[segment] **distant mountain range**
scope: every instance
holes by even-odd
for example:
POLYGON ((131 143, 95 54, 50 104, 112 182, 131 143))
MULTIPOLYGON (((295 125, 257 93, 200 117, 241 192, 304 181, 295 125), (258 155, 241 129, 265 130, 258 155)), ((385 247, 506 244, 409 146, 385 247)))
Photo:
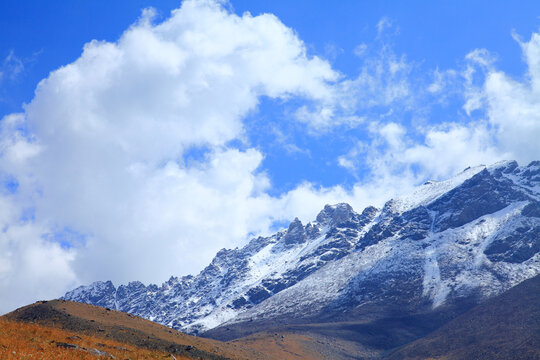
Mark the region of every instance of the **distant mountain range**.
POLYGON ((274 327, 328 323, 332 324, 398 321, 408 333, 369 340, 369 347, 381 349, 397 347, 428 333, 474 306, 502 293, 528 279, 540 274, 540 160, 521 167, 514 160, 487 166, 472 167, 446 181, 429 181, 409 195, 389 200, 381 210, 371 206, 357 213, 348 204, 326 205, 313 222, 304 225, 297 218, 285 229, 271 236, 252 239, 244 248, 219 251, 211 263, 196 276, 172 277, 161 286, 153 285, 146 286, 136 281, 116 287, 109 281, 83 286, 67 293, 63 299, 91 304, 131 313, 188 333, 229 340, 274 327))

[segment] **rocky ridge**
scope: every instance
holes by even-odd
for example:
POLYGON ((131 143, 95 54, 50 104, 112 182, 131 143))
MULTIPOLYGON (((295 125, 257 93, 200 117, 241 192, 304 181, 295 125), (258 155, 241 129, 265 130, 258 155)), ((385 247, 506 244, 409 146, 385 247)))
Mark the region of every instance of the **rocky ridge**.
POLYGON ((255 238, 241 249, 220 250, 211 263, 196 276, 172 277, 162 285, 145 285, 137 281, 116 287, 109 281, 83 286, 67 293, 64 299, 88 303, 131 313, 195 335, 214 328, 261 321, 332 321, 364 316, 376 316, 393 311, 412 312, 426 311, 466 301, 479 302, 503 292, 540 272, 540 161, 521 167, 513 161, 467 169, 450 180, 425 183, 412 194, 391 200, 380 210, 370 206, 358 214, 348 204, 326 205, 313 222, 304 225, 296 218, 288 228, 268 237, 255 238))

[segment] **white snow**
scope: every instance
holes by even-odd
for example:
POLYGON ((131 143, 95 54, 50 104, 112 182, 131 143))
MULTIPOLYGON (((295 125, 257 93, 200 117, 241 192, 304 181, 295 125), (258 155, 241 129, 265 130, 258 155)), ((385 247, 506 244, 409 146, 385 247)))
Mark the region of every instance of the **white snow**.
POLYGON ((330 301, 338 297, 340 293, 353 277, 374 267, 376 263, 382 260, 388 255, 392 248, 388 239, 377 244, 367 247, 361 252, 354 252, 339 260, 330 263, 320 269, 300 282, 271 297, 252 309, 248 310, 237 317, 231 322, 237 322, 253 318, 269 317, 273 315, 295 313, 299 308, 304 312, 308 309, 314 313, 330 301))
POLYGON ((486 168, 486 166, 482 165, 467 169, 450 179, 443 181, 430 181, 425 184, 420 186, 413 192, 409 194, 397 197, 393 199, 392 210, 398 213, 402 213, 419 206, 425 206, 434 201, 441 196, 462 184, 463 182, 472 177, 486 168))
MULTIPOLYGON (((540 273, 540 268, 534 258, 521 264, 514 264, 502 263, 492 264, 486 256, 484 252, 496 235, 503 231, 506 224, 521 219, 521 210, 528 202, 517 202, 495 213, 484 216, 462 227, 455 229, 449 229, 443 232, 430 235, 426 242, 432 244, 425 249, 425 258, 423 286, 424 294, 432 299, 434 308, 442 304, 451 291, 465 291, 480 287, 491 293, 497 293, 502 287, 501 281, 495 278, 491 269, 511 268, 515 271, 531 274, 533 272, 540 273), (446 267, 453 266, 459 270, 455 277, 441 279, 440 266, 442 262, 446 267)), ((513 228, 512 224, 508 224, 513 228)))

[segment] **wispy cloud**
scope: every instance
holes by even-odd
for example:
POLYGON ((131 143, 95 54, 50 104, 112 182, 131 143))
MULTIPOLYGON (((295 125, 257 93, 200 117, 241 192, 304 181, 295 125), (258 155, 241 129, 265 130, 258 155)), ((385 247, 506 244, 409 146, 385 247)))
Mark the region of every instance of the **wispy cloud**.
POLYGON ((384 34, 387 30, 394 28, 394 29, 397 33, 398 29, 398 28, 394 26, 393 22, 389 17, 385 16, 384 15, 378 22, 376 26, 377 30, 377 36, 379 37, 384 34))
MULTIPOLYGON (((358 76, 351 78, 343 77, 329 86, 330 91, 327 96, 299 108, 296 114, 298 120, 308 125, 313 134, 320 134, 338 127, 357 127, 364 123, 367 118, 390 111, 394 108, 406 109, 412 106, 422 95, 417 88, 418 83, 411 82, 416 63, 408 61, 406 54, 397 55, 393 50, 390 44, 384 39, 376 38, 368 53, 366 44, 361 44, 354 50, 355 54, 361 58, 361 64, 358 76)), ((382 31, 393 26, 389 20, 385 18, 379 22, 378 27, 382 31)))
POLYGON ((365 53, 368 47, 367 44, 363 43, 356 46, 353 51, 356 56, 361 58, 365 53))
MULTIPOLYGON (((537 159, 540 153, 537 140, 540 136, 540 52, 540 34, 534 33, 529 41, 519 41, 528 70, 524 78, 517 80, 497 69, 496 58, 484 49, 474 50, 465 56, 465 64, 462 69, 434 70, 432 81, 427 83, 427 97, 422 97, 425 106, 436 106, 449 95, 463 100, 462 106, 467 116, 455 121, 412 126, 395 118, 385 121, 370 121, 368 127, 371 137, 370 143, 363 142, 338 158, 339 165, 355 173, 361 164, 369 169, 369 175, 361 182, 364 186, 374 183, 402 183, 404 178, 408 178, 410 184, 417 184, 429 178, 441 179, 451 176, 468 166, 478 164, 489 164, 502 159, 515 159, 524 164, 537 159)), ((424 84, 427 78, 417 78, 416 83, 424 84)))
POLYGON ((23 62, 20 58, 16 56, 14 51, 10 50, 8 54, 4 59, 1 65, 0 70, 0 81, 7 79, 13 80, 19 76, 23 72, 25 67, 23 62))

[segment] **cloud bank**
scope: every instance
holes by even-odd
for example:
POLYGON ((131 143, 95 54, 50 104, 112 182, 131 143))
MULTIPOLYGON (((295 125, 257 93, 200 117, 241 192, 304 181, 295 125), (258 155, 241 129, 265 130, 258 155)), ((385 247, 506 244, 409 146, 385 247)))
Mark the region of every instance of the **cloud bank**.
MULTIPOLYGON (((114 43, 93 41, 86 44, 80 57, 74 62, 54 71, 38 85, 35 96, 22 113, 8 116, 2 120, 2 173, 17 184, 16 189, 2 198, 13 216, 4 219, 1 245, 7 257, 0 272, 2 295, 17 292, 16 286, 28 286, 20 278, 31 277, 37 282, 49 277, 60 285, 49 289, 48 296, 58 296, 63 287, 99 279, 161 281, 173 274, 197 271, 220 248, 234 246, 249 234, 267 230, 273 221, 269 214, 275 200, 264 194, 270 184, 264 173, 257 171, 264 155, 254 148, 237 149, 226 145, 233 140, 243 141, 243 117, 256 109, 260 96, 286 99, 293 96, 316 100, 327 96, 328 86, 338 75, 327 62, 307 54, 303 42, 273 15, 233 15, 215 1, 186 1, 166 21, 153 25, 153 10, 149 10, 114 43), (199 153, 198 158, 186 157, 186 153, 199 153), (33 258, 31 263, 14 259, 33 258), (23 217, 24 211, 33 213, 30 217, 23 217), (12 277, 14 273, 22 274, 18 280, 12 277), (79 234, 66 238, 65 233, 79 234)), ((16 303, 3 300, 4 310, 16 303)), ((29 301, 36 294, 26 294, 29 301)))

